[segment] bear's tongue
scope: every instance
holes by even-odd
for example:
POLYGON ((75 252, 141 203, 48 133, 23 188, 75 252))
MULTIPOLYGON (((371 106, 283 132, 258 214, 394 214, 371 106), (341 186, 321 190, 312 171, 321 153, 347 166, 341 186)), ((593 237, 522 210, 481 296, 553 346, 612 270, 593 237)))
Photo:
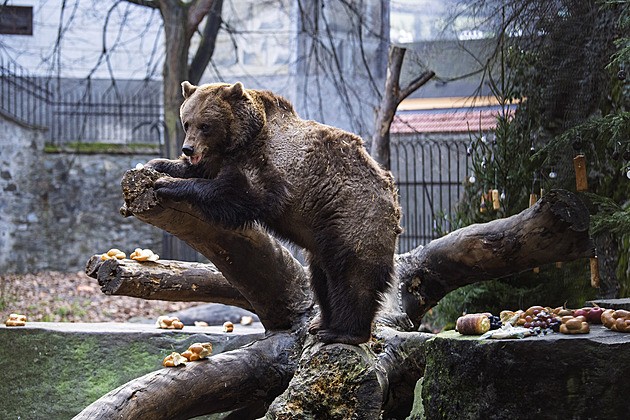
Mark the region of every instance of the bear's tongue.
POLYGON ((201 158, 201 155, 197 155, 195 156, 191 156, 190 158, 190 162, 194 165, 200 162, 201 158))

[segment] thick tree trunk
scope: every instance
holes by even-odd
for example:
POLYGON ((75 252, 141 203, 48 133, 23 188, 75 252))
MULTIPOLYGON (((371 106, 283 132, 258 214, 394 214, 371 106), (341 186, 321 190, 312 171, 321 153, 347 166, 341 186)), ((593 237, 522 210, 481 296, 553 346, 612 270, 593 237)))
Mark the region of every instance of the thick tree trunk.
MULTIPOLYGON (((412 406, 414 385, 424 372, 424 342, 432 336, 414 331, 427 310, 448 292, 466 284, 488 280, 529 269, 548 262, 565 261, 592 256, 593 248, 588 236, 589 215, 584 205, 571 192, 551 191, 536 204, 518 215, 485 224, 466 227, 406 254, 397 256, 397 283, 385 297, 385 303, 377 319, 372 341, 359 346, 323 345, 306 333, 308 321, 317 314, 307 282, 307 270, 261 227, 254 225, 244 229, 230 230, 206 222, 197 208, 189 204, 158 200, 152 189, 153 181, 161 175, 149 169, 128 171, 122 181, 125 203, 121 212, 166 230, 185 241, 215 263, 224 278, 208 267, 207 287, 184 286, 186 295, 195 300, 224 299, 228 294, 256 313, 268 332, 268 337, 238 350, 214 356, 205 361, 190 363, 185 367, 164 369, 130 382, 104 396, 83 411, 77 418, 137 418, 170 419, 240 409, 239 418, 257 418, 264 414, 263 407, 277 396, 266 415, 267 419, 370 418, 404 417, 412 406), (217 286, 217 296, 211 296, 213 285, 217 286), (234 287, 226 289, 224 279, 234 287)), ((142 268, 134 279, 135 263, 123 262, 101 263, 96 276, 120 285, 111 288, 135 295, 121 283, 140 284, 139 278, 147 275, 142 268), (116 274, 117 269, 130 275, 116 274)), ((171 283, 191 284, 203 281, 195 275, 192 283, 185 271, 171 276, 160 274, 166 288, 171 283)), ((175 297, 169 292, 160 292, 156 283, 148 294, 175 297)), ((164 267, 154 267, 156 273, 163 273, 164 267)), ((94 271, 91 261, 87 269, 94 271)))

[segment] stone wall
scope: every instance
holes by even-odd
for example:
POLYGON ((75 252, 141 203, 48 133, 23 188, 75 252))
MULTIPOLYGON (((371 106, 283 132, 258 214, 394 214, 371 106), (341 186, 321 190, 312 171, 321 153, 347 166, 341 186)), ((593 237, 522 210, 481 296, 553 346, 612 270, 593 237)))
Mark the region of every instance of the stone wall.
POLYGON ((82 270, 91 255, 116 247, 130 253, 136 247, 148 247, 160 252, 162 232, 133 218, 125 219, 118 213, 122 202, 120 180, 124 172, 140 162, 145 162, 156 156, 151 154, 106 154, 48 153, 44 151, 45 129, 24 125, 0 113, 0 274, 34 272, 53 270, 67 272, 82 270))

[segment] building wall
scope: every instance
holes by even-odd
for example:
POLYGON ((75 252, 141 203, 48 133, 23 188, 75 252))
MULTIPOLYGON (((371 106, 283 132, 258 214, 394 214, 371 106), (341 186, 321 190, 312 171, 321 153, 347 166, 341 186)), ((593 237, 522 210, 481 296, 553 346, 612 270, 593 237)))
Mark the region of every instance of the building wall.
MULTIPOLYGON (((271 90, 291 100, 300 116, 368 136, 373 130, 374 112, 385 79, 389 38, 389 0, 365 0, 354 2, 339 0, 279 0, 270 2, 257 0, 224 0, 222 19, 230 31, 222 29, 219 33, 212 61, 201 79, 201 83, 242 81, 247 88, 271 90)), ((0 35, 0 55, 13 60, 36 76, 78 80, 77 89, 84 89, 86 79, 127 80, 161 79, 164 43, 161 17, 157 11, 125 2, 67 0, 65 9, 61 9, 62 2, 43 0, 8 0, 7 5, 30 5, 34 7, 34 36, 0 35), (61 40, 57 46, 59 25, 64 29, 61 40)), ((192 38, 192 52, 200 39, 198 34, 192 38)))
POLYGON ((160 230, 131 218, 125 219, 118 213, 123 201, 120 186, 120 180, 125 171, 154 157, 150 155, 75 154, 59 153, 48 153, 44 152, 45 130, 20 124, 0 114, 0 273, 19 273, 52 270, 67 272, 82 270, 90 257, 114 247, 130 252, 137 247, 148 247, 159 250, 162 236, 160 230))

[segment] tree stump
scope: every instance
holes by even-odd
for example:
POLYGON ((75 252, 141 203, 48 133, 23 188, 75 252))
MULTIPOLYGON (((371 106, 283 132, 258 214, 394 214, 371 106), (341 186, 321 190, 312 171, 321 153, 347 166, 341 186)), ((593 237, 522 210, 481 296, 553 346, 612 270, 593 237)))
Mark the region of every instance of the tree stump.
POLYGON ((107 394, 85 409, 76 418, 129 418, 175 419, 235 410, 228 418, 249 418, 288 419, 405 417, 412 408, 415 383, 423 376, 425 366, 424 343, 434 335, 416 331, 424 314, 449 292, 466 284, 488 280, 530 269, 543 264, 591 257, 594 252, 588 233, 589 213, 574 194, 561 190, 551 191, 533 206, 517 215, 485 224, 466 227, 405 254, 396 256, 397 270, 395 284, 384 297, 384 303, 375 323, 372 341, 358 346, 336 344, 324 345, 308 334, 307 327, 318 311, 308 284, 308 268, 303 266, 262 227, 256 224, 237 229, 230 229, 204 221, 199 210, 189 203, 158 200, 152 189, 153 182, 162 175, 150 169, 128 170, 122 181, 125 204, 121 210, 122 215, 135 217, 177 236, 214 263, 216 267, 172 262, 155 263, 109 262, 89 261, 88 270, 108 293, 152 298, 230 303, 255 312, 267 331, 266 337, 247 346, 178 368, 163 369, 132 381, 107 394))

